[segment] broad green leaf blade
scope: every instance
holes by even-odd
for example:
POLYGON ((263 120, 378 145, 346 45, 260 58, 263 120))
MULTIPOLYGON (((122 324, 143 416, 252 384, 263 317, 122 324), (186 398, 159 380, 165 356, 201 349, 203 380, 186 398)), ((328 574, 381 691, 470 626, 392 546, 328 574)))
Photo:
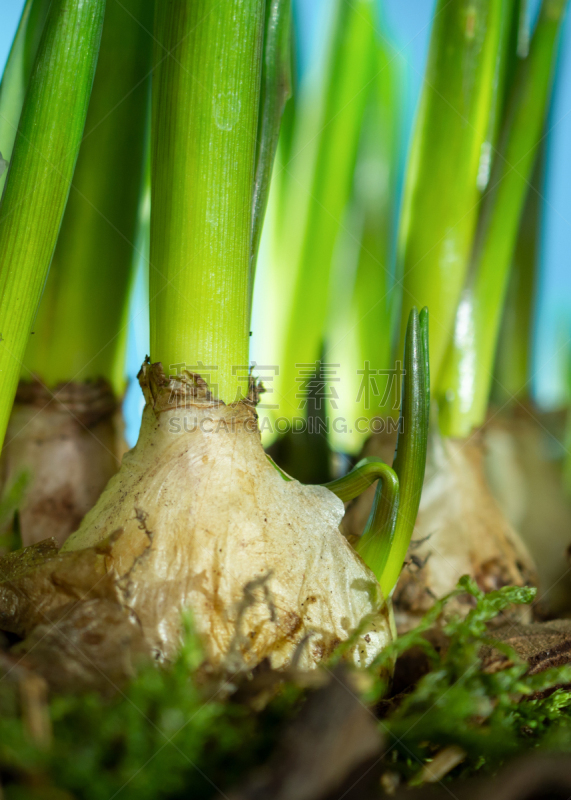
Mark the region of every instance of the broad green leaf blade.
MULTIPOLYGON (((11 158, 24 98, 51 0, 27 0, 18 27, 2 77, 0 85, 0 152, 4 161, 9 162, 11 158)), ((7 171, 0 169, 0 198, 5 183, 7 171)))
POLYGON ((124 390, 124 378, 118 381, 126 337, 121 329, 134 260, 139 256, 135 245, 138 213, 143 176, 152 48, 153 3, 148 0, 122 0, 110 2, 106 10, 99 57, 83 139, 50 272, 24 363, 23 380, 35 374, 50 387, 73 380, 80 381, 102 378, 113 381, 118 395, 124 390))
POLYGON ((537 153, 541 143, 552 79, 559 29, 566 5, 565 0, 544 0, 528 57, 519 63, 488 192, 480 216, 470 276, 458 307, 453 338, 436 391, 439 400, 441 428, 444 434, 461 437, 469 435, 472 429, 484 422, 492 378, 493 363, 507 284, 522 210, 537 153))
POLYGON ((292 82, 291 0, 266 0, 266 12, 259 119, 258 129, 252 224, 251 265, 249 284, 250 298, 253 293, 256 261, 258 253, 264 217, 268 199, 273 164, 277 149, 283 112, 286 104, 292 93, 292 82))
POLYGON ((204 375, 214 393, 228 403, 247 392, 249 352, 249 287, 252 211, 261 72, 261 62, 266 0, 180 0, 176 2, 160 2, 156 5, 152 125, 152 195, 150 276, 152 361, 160 361, 168 374, 184 365, 204 375))
POLYGON ((33 69, 21 117, 0 209, 0 442, 3 440, 32 324, 53 254, 81 141, 97 59, 105 6, 104 0, 96 0, 86 3, 81 0, 53 0, 33 69))
POLYGON ((404 290, 400 340, 398 355, 402 353, 409 313, 412 306, 429 306, 432 321, 430 349, 433 375, 438 376, 453 326, 455 312, 467 270, 477 216, 480 186, 485 185, 490 147, 489 137, 493 128, 490 117, 496 102, 498 56, 504 20, 504 0, 439 0, 435 11, 426 76, 408 165, 399 233, 398 266, 404 290))

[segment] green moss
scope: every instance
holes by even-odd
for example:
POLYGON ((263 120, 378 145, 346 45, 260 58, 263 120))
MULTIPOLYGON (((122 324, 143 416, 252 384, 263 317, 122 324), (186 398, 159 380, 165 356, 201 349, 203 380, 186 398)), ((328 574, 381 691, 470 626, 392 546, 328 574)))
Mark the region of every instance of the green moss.
MULTIPOLYGON (((187 619, 184 646, 176 662, 167 670, 148 665, 125 689, 107 702, 96 694, 52 697, 49 707, 54 739, 48 751, 32 743, 21 720, 18 684, 0 680, 0 778, 8 800, 71 797, 89 800, 108 800, 118 794, 122 800, 209 798, 238 784, 250 769, 266 761, 282 732, 302 704, 304 691, 293 682, 285 682, 263 711, 255 712, 242 691, 229 698, 223 683, 206 682, 200 668, 203 652, 187 619)), ((453 594, 436 604, 416 629, 402 636, 382 653, 371 669, 374 679, 366 700, 376 704, 389 690, 387 675, 394 660, 413 647, 421 647, 431 661, 431 669, 397 705, 390 700, 391 711, 382 715, 379 724, 389 739, 383 760, 388 768, 400 771, 411 784, 418 782, 421 769, 442 748, 452 744, 461 747, 467 756, 450 776, 495 770, 502 762, 531 749, 571 751, 571 693, 561 686, 571 683, 570 665, 527 676, 527 665, 509 646, 497 645, 509 659, 505 669, 485 673, 482 668, 482 647, 495 641, 486 624, 511 605, 531 602, 536 590, 509 586, 485 596, 468 578, 463 578, 453 594), (454 620, 442 625, 449 646, 440 653, 422 635, 437 622, 450 597, 465 593, 472 594, 475 606, 465 620, 454 620)))
MULTIPOLYGON (((536 675, 527 675, 528 666, 510 646, 494 641, 493 628, 489 629, 486 623, 514 604, 530 603, 536 594, 534 589, 523 587, 506 587, 486 595, 464 576, 453 595, 468 593, 474 597, 475 607, 464 620, 454 620, 444 625, 443 630, 448 640, 448 647, 439 653, 422 634, 435 623, 448 599, 436 604, 419 627, 403 636, 380 657, 379 663, 420 645, 431 661, 431 670, 416 685, 399 706, 381 722, 390 737, 393 767, 397 767, 412 781, 440 748, 455 744, 466 752, 466 758, 453 774, 466 774, 483 769, 493 770, 511 757, 530 748, 568 749, 571 745, 571 693, 558 687, 571 682, 571 665, 546 670, 536 675), (491 643, 508 657, 507 668, 492 672, 482 670, 482 647, 491 643), (547 697, 537 696, 552 691, 547 697)), ((377 684, 375 691, 377 698, 385 687, 377 684)))
POLYGON ((0 681, 0 770, 6 798, 56 797, 55 788, 71 792, 74 797, 89 800, 108 800, 118 794, 122 800, 191 797, 197 800, 214 796, 217 791, 235 783, 243 772, 265 758, 275 740, 279 724, 291 716, 298 703, 300 691, 291 687, 276 697, 262 713, 257 714, 246 704, 224 700, 224 687, 204 683, 196 669, 202 659, 200 646, 188 623, 185 644, 176 662, 168 669, 160 670, 151 665, 143 670, 124 690, 107 702, 95 694, 53 697, 49 709, 53 727, 53 742, 48 752, 31 743, 19 715, 15 684, 0 681))

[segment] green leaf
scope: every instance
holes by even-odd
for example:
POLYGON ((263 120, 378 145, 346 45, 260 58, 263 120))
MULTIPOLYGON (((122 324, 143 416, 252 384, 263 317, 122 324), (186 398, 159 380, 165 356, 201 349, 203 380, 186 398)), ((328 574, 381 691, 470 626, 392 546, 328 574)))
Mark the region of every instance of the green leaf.
POLYGON ((134 263, 141 255, 135 246, 146 144, 145 139, 149 101, 153 14, 153 3, 148 0, 123 0, 109 3, 106 10, 99 56, 83 139, 51 268, 24 362, 23 380, 35 374, 51 388, 62 382, 104 378, 114 383, 118 396, 124 391, 123 360, 126 342, 125 308, 134 263))
POLYGON ((493 400, 502 407, 515 402, 528 401, 531 395, 532 355, 532 346, 537 284, 537 270, 539 266, 540 223, 541 215, 541 188, 543 184, 545 145, 536 161, 520 222, 512 263, 495 358, 494 382, 492 388, 493 400))
POLYGON ((554 66, 559 30, 565 7, 565 0, 544 0, 528 57, 519 63, 513 87, 488 190, 480 215, 470 274, 457 310, 454 333, 436 389, 440 407, 440 420, 443 434, 464 437, 484 421, 489 397, 495 351, 509 274, 521 215, 536 156, 541 143, 554 66))
POLYGON ((0 208, 0 441, 3 441, 26 346, 54 250, 82 137, 97 58, 105 5, 104 0, 94 0, 88 4, 80 0, 53 0, 32 72, 0 208))
POLYGON ((439 0, 435 12, 426 75, 406 177, 398 245, 398 268, 403 287, 403 306, 398 354, 402 353, 409 311, 413 305, 429 307, 432 319, 430 348, 433 374, 438 377, 453 326, 456 309, 468 267, 477 214, 480 189, 486 182, 493 124, 491 118, 497 99, 498 54, 505 20, 505 0, 439 0))
POLYGON ((403 386, 397 445, 393 468, 399 479, 400 498, 393 538, 385 544, 388 552, 385 566, 379 580, 384 596, 388 597, 395 585, 402 568, 417 517, 425 471, 430 405, 430 387, 428 341, 428 311, 424 308, 419 316, 415 307, 410 312, 405 345, 403 386))
MULTIPOLYGON (((9 163, 11 158, 25 95, 51 0, 26 0, 18 27, 2 77, 0 85, 0 152, 5 162, 9 163)), ((0 170, 0 198, 6 179, 6 171, 0 170)))
POLYGON ((266 0, 266 12, 259 116, 252 221, 251 268, 249 283, 251 296, 254 288, 255 269, 265 212, 268 199, 273 164, 277 149, 283 112, 286 104, 292 92, 291 0, 266 0))
POLYGON ((374 4, 368 0, 347 3, 342 0, 336 0, 331 9, 331 29, 321 85, 317 87, 308 80, 297 105, 292 160, 282 168, 287 171, 288 188, 285 209, 287 223, 282 226, 283 237, 278 244, 282 268, 287 278, 280 293, 284 328, 283 350, 275 383, 280 402, 280 416, 291 418, 299 411, 296 364, 313 364, 321 357, 327 316, 331 265, 338 238, 352 193, 355 166, 365 111, 373 88, 376 65, 376 41, 374 4))
POLYGON ((388 425, 393 423, 399 387, 393 391, 392 378, 395 320, 400 308, 401 285, 395 282, 394 265, 394 237, 397 216, 399 169, 403 154, 402 117, 403 75, 397 52, 388 44, 388 27, 381 24, 376 58, 377 70, 365 114, 354 178, 354 186, 349 213, 346 217, 333 262, 326 334, 326 356, 328 363, 338 364, 335 401, 329 403, 331 415, 348 422, 342 429, 335 425, 327 432, 333 450, 354 455, 359 453, 369 435, 382 420, 388 425))

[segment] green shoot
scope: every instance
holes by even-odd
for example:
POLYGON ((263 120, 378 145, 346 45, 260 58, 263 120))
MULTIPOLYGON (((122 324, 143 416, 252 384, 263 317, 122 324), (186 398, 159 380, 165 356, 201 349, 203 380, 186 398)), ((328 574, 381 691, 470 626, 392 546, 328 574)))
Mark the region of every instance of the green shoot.
MULTIPOLYGON (((428 311, 425 307, 419 314, 414 307, 410 313, 405 343, 403 388, 397 445, 393 468, 399 480, 400 494, 397 518, 392 537, 383 543, 387 554, 383 556, 384 564, 379 580, 384 596, 388 597, 394 588, 403 565, 417 518, 425 472, 430 405, 430 383, 429 360, 428 311)), ((363 538, 363 547, 367 544, 363 538)))
POLYGON ((487 187, 490 174, 490 167, 493 160, 492 155, 497 145, 517 66, 521 59, 527 57, 529 50, 529 35, 528 0, 504 0, 502 14, 501 29, 497 61, 496 85, 492 109, 490 114, 488 142, 486 156, 487 172, 485 186, 482 181, 481 188, 487 187))
POLYGON ((480 216, 470 275, 457 310, 454 333, 436 389, 439 401, 441 430, 447 435, 464 437, 484 421, 491 386, 493 363, 502 311, 521 214, 538 149, 542 138, 560 25, 566 5, 565 0, 544 0, 528 57, 519 63, 487 194, 480 216))
POLYGON ((125 340, 121 327, 133 263, 139 200, 142 184, 152 44, 152 4, 145 0, 124 0, 107 4, 99 57, 82 144, 64 217, 49 276, 25 359, 24 380, 35 374, 50 387, 72 380, 81 381, 102 378, 114 383, 118 396, 124 389, 122 362, 125 340))
POLYGON ((535 305, 536 271, 538 266, 541 201, 540 189, 543 172, 543 160, 540 156, 537 160, 532 180, 527 195, 520 222, 507 293, 496 357, 493 396, 494 400, 502 405, 515 401, 526 400, 530 397, 530 387, 529 382, 531 374, 533 318, 535 305))
POLYGON ((428 311, 424 308, 419 316, 414 307, 410 312, 405 349, 405 367, 396 455, 392 468, 375 458, 363 458, 347 476, 324 485, 345 502, 349 502, 378 480, 373 507, 364 532, 356 545, 357 551, 378 578, 384 597, 389 597, 401 571, 416 521, 424 477, 430 405, 430 389, 428 339, 428 311))
POLYGON ((499 116, 497 133, 500 133, 502 119, 509 97, 509 92, 514 80, 519 60, 527 57, 529 53, 530 37, 529 0, 511 0, 511 17, 508 35, 505 41, 506 51, 503 55, 500 80, 500 86, 503 90, 502 95, 501 112, 499 116))
POLYGON ((387 370, 387 379, 393 365, 394 327, 395 313, 400 307, 400 285, 394 281, 393 253, 399 159, 401 144, 401 109, 400 105, 401 73, 395 52, 382 41, 377 46, 378 72, 366 111, 355 175, 354 193, 345 231, 341 234, 332 272, 326 346, 327 363, 339 364, 335 404, 330 403, 331 414, 353 422, 344 431, 331 426, 329 437, 332 449, 351 454, 359 453, 371 430, 370 420, 392 418, 398 392, 390 392, 391 386, 383 383, 383 377, 369 379, 369 374, 377 376, 379 370, 387 370))
POLYGON ((252 231, 252 208, 258 124, 261 63, 266 3, 262 0, 182 0, 176 3, 156 3, 151 151, 152 173, 150 275, 151 319, 151 359, 162 363, 168 374, 184 366, 202 374, 217 398, 231 403, 246 393, 249 357, 249 283, 252 231))
POLYGON ((352 193, 354 171, 365 112, 374 82, 377 67, 374 4, 367 0, 348 3, 336 0, 332 12, 333 29, 324 73, 326 85, 319 87, 321 96, 315 95, 313 86, 306 87, 306 93, 300 99, 296 113, 296 129, 291 166, 283 167, 288 170, 287 226, 280 244, 289 281, 280 297, 287 314, 284 327, 286 331, 278 386, 281 414, 289 417, 298 412, 296 372, 296 363, 312 364, 321 357, 328 306, 329 277, 337 240, 352 193))
POLYGON ((3 441, 32 324, 52 258, 82 137, 97 58, 105 5, 104 0, 85 3, 78 0, 53 0, 32 72, 0 208, 0 372, 1 380, 0 407, 0 441, 3 441))
POLYGON ((392 469, 379 459, 372 457, 366 457, 358 462, 354 468, 346 475, 323 485, 345 503, 356 498, 370 486, 378 480, 385 481, 393 488, 394 492, 398 494, 398 478, 392 469))
POLYGON ((402 353, 409 310, 414 305, 429 306, 432 318, 430 350, 432 371, 438 377, 453 326, 455 313, 467 270, 477 216, 480 187, 485 186, 490 152, 491 116, 496 100, 498 50, 504 25, 504 3, 499 0, 462 0, 455 2, 439 0, 435 12, 426 77, 407 173, 399 235, 398 264, 403 286, 403 310, 401 318, 401 342, 397 353, 402 353))
POLYGON ((255 267, 261 236, 264 217, 269 193, 272 170, 277 149, 283 112, 286 104, 292 92, 291 57, 291 0, 266 0, 266 16, 259 118, 253 206, 252 227, 250 290, 250 303, 254 285, 255 267))
POLYGON ((356 546, 357 551, 379 579, 384 596, 388 598, 390 591, 386 583, 381 583, 382 576, 390 556, 390 544, 394 538, 394 533, 397 522, 400 497, 399 480, 394 470, 386 467, 377 487, 371 512, 363 533, 356 546))
MULTIPOLYGON (((4 162, 9 163, 11 158, 24 98, 51 0, 27 0, 19 24, 2 77, 0 85, 0 151, 4 162)), ((0 169, 0 197, 5 183, 7 172, 0 169)))

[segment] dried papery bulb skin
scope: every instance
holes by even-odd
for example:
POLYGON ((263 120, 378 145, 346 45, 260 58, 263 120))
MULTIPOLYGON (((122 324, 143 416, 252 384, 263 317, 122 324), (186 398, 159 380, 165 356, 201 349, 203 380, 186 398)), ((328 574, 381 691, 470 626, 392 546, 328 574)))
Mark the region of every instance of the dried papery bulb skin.
POLYGON ((78 526, 85 515, 94 505, 110 479, 119 469, 122 456, 127 448, 123 438, 120 410, 110 386, 102 380, 88 383, 70 383, 50 391, 38 381, 20 383, 8 428, 0 464, 0 473, 3 486, 9 486, 24 471, 29 472, 31 480, 19 510, 19 522, 23 544, 27 545, 53 537, 61 545, 78 526))
POLYGON ((43 676, 54 690, 61 692, 95 690, 105 693, 112 693, 134 674, 138 664, 149 658, 150 653, 139 622, 134 614, 123 604, 108 545, 65 554, 60 553, 54 540, 50 539, 0 557, 0 626, 2 630, 15 634, 22 639, 12 650, 19 662, 43 676))
POLYGON ((260 442, 253 386, 248 399, 228 406, 213 399, 203 379, 189 372, 168 380, 160 364, 145 364, 139 376, 146 403, 139 440, 97 503, 62 549, 63 555, 109 544, 109 553, 125 605, 135 614, 157 659, 171 658, 179 646, 182 611, 191 609, 197 630, 203 637, 207 658, 214 666, 253 666, 267 658, 273 668, 287 667, 294 659, 300 668, 311 668, 331 653, 337 645, 359 631, 349 656, 356 664, 368 664, 391 639, 389 612, 375 577, 338 530, 344 511, 342 502, 326 488, 285 480, 268 460, 260 442))
MULTIPOLYGON (((536 581, 535 565, 524 543, 505 517, 491 493, 484 471, 482 441, 476 434, 469 440, 447 439, 432 431, 429 443, 426 473, 419 513, 404 568, 392 598, 398 632, 404 632, 415 626, 436 600, 454 589, 460 577, 468 574, 483 591, 491 591, 506 585, 534 585, 536 581)), ((348 511, 344 527, 346 535, 354 537, 366 509, 360 508, 361 497, 348 511)), ((459 596, 446 605, 446 614, 467 613, 473 606, 469 597, 459 596)), ((520 619, 530 612, 526 607, 513 611, 520 619)), ((386 448, 386 441, 379 437, 377 444, 386 448)), ((369 450, 375 445, 371 440, 369 450)), ((365 493, 362 502, 366 504, 365 493)))
POLYGON ((568 553, 571 542, 571 502, 565 494, 562 475, 563 449, 557 446, 564 436, 565 418, 557 413, 542 413, 531 406, 521 404, 507 414, 492 414, 484 429, 485 453, 485 466, 489 484, 496 499, 510 523, 517 529, 536 561, 538 574, 538 594, 534 609, 541 616, 567 615, 571 609, 571 578, 568 553))

